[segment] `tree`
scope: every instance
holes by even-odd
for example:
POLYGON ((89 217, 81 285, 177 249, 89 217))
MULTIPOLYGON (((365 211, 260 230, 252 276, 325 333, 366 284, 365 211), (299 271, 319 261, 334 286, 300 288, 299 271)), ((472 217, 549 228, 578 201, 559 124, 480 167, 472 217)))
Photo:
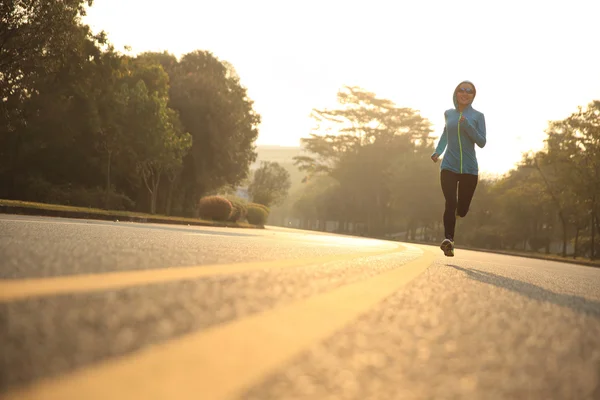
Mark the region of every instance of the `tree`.
POLYGON ((520 166, 495 185, 493 193, 493 197, 497 200, 493 210, 496 235, 502 239, 503 243, 511 248, 522 246, 524 250, 528 244, 536 250, 540 247, 535 243, 543 243, 545 247, 549 246, 555 220, 556 209, 551 198, 548 194, 543 180, 537 170, 524 166, 520 166))
MULTIPOLYGON (((16 59, 9 57, 14 63, 2 77, 9 80, 9 89, 0 105, 3 111, 0 115, 0 165, 1 195, 11 198, 24 198, 32 195, 28 187, 32 179, 55 184, 96 185, 96 159, 90 152, 94 145, 94 135, 96 120, 94 116, 94 104, 96 100, 96 76, 102 62, 101 40, 91 35, 89 29, 72 21, 71 25, 61 26, 63 37, 49 39, 35 63, 26 56, 16 59), (14 73, 18 75, 17 82, 9 75, 14 73)), ((25 19, 25 25, 35 23, 37 16, 31 16, 32 20, 25 19)), ((21 32, 18 27, 13 39, 21 32)), ((26 47, 22 53, 30 51, 26 47)), ((38 6, 37 2, 32 9, 38 6)))
POLYGON ((80 18, 85 15, 85 5, 92 6, 92 0, 73 0, 53 1, 31 0, 10 0, 0 2, 0 100, 6 99, 13 96, 20 97, 26 97, 34 91, 32 77, 39 76, 40 68, 49 73, 52 68, 64 55, 59 51, 66 48, 79 27, 80 18))
POLYGON ((329 175, 339 183, 338 196, 330 196, 343 199, 335 211, 343 210, 344 215, 338 215, 336 219, 366 222, 369 234, 379 234, 394 228, 399 216, 393 212, 399 208, 393 206, 399 197, 403 197, 407 188, 400 188, 394 182, 394 172, 403 165, 414 170, 410 172, 418 181, 422 177, 414 172, 417 164, 422 165, 429 159, 424 154, 432 150, 432 139, 428 136, 431 131, 429 122, 412 109, 403 107, 398 107, 390 100, 378 98, 375 94, 356 87, 345 87, 338 94, 339 107, 332 110, 314 110, 313 116, 318 125, 309 138, 303 140, 303 145, 310 155, 295 158, 297 166, 311 176, 322 174, 329 175))
POLYGON ((546 143, 545 156, 546 163, 556 165, 560 172, 556 177, 562 186, 569 188, 577 198, 582 199, 589 216, 590 238, 590 255, 592 259, 596 257, 596 235, 600 227, 600 158, 600 101, 593 101, 585 108, 579 107, 578 111, 562 121, 555 121, 551 123, 547 132, 548 136, 546 143))
POLYGON ((169 106, 178 111, 184 128, 192 135, 193 141, 191 150, 184 165, 183 178, 190 193, 187 197, 188 207, 196 202, 199 197, 212 190, 225 185, 235 185, 247 177, 250 165, 256 158, 254 143, 258 134, 257 126, 260 122, 260 117, 253 109, 253 105, 232 66, 219 60, 208 52, 197 51, 184 55, 177 66, 173 67, 170 78, 171 85, 169 106))
POLYGON ((253 105, 232 66, 203 51, 195 51, 184 56, 181 61, 167 53, 145 53, 133 58, 115 52, 103 32, 95 36, 80 20, 91 1, 75 0, 48 1, 34 0, 0 2, 0 193, 2 197, 109 208, 112 199, 120 198, 130 208, 148 208, 153 212, 162 206, 170 214, 172 207, 177 213, 191 214, 199 195, 224 185, 237 185, 247 177, 250 164, 255 160, 254 143, 260 118, 253 110, 253 105))
POLYGON ((252 197, 254 202, 267 206, 278 205, 285 199, 291 186, 290 174, 286 169, 282 167, 276 162, 267 162, 263 161, 260 167, 255 171, 253 180, 249 187, 249 193, 252 197))
POLYGON ((144 52, 138 55, 136 59, 141 62, 148 63, 152 65, 158 65, 162 66, 163 70, 169 75, 170 79, 173 79, 175 71, 178 65, 178 60, 174 55, 165 51, 161 53, 155 52, 144 52))
POLYGON ((292 206, 292 211, 293 215, 300 219, 302 228, 309 228, 311 221, 320 220, 322 221, 330 217, 331 206, 339 210, 342 203, 338 202, 338 199, 334 198, 334 193, 339 192, 339 183, 331 177, 325 175, 321 175, 305 181, 305 187, 300 191, 293 194, 294 198, 292 206))
POLYGON ((559 220, 561 224, 563 245, 562 248, 562 256, 566 258, 567 252, 567 248, 569 220, 570 201, 574 200, 568 187, 559 189, 560 185, 558 183, 562 171, 558 170, 557 165, 548 161, 543 152, 539 152, 536 154, 525 154, 522 166, 535 168, 538 172, 544 184, 545 192, 551 199, 558 212, 559 220))
POLYGON ((105 190, 105 208, 111 208, 110 200, 113 189, 112 177, 114 160, 120 156, 121 152, 125 150, 126 144, 124 140, 125 136, 123 130, 128 118, 126 114, 128 97, 128 90, 127 85, 123 85, 122 75, 127 75, 127 58, 121 56, 111 48, 101 54, 101 61, 98 66, 98 70, 95 77, 98 87, 95 91, 95 98, 93 114, 93 119, 96 130, 96 149, 106 157, 105 164, 106 183, 105 190))
POLYGON ((191 136, 187 133, 182 132, 177 113, 167 107, 167 97, 161 97, 162 89, 149 92, 143 79, 140 78, 134 87, 129 90, 128 103, 128 115, 130 123, 128 129, 129 141, 137 169, 150 196, 150 210, 152 214, 156 213, 156 206, 159 186, 164 171, 178 169, 184 156, 191 146, 191 136))

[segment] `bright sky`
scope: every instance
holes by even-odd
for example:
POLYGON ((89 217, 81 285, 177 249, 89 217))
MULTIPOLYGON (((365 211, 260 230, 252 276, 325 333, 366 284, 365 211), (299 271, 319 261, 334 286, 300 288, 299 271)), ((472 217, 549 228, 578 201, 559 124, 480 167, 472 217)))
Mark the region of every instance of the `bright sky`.
POLYGON ((600 99, 600 59, 597 18, 600 13, 600 0, 507 0, 503 1, 463 0, 454 2, 446 0, 319 0, 289 1, 265 0, 187 0, 95 0, 85 20, 95 31, 104 30, 118 50, 130 45, 133 53, 166 50, 178 56, 197 49, 210 51, 216 56, 233 64, 263 120, 257 144, 297 146, 314 125, 309 115, 313 108, 335 107, 337 91, 344 85, 357 85, 393 101, 398 105, 418 110, 434 124, 435 136, 439 136, 443 128, 443 111, 452 107, 452 90, 462 79, 475 82, 477 93, 473 106, 486 115, 488 145, 477 152, 481 173, 504 173, 520 160, 522 151, 542 148, 547 121, 565 118, 594 99, 600 99))

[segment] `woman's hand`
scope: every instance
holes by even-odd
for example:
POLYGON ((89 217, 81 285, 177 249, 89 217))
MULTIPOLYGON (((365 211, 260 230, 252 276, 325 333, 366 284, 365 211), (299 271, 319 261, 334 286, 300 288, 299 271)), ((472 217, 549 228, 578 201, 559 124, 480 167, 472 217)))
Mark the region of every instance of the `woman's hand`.
POLYGON ((435 164, 438 161, 439 157, 440 156, 436 153, 434 153, 431 157, 432 160, 435 164))

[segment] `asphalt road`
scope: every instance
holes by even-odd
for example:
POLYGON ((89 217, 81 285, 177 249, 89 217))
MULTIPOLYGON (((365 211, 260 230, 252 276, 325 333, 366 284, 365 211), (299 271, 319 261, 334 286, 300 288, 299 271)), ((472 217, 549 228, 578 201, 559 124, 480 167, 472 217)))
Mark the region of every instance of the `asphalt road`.
POLYGON ((0 215, 0 399, 362 399, 600 399, 600 269, 589 267, 456 249, 455 258, 445 258, 436 247, 275 228, 260 230, 197 227, 25 217, 0 215))

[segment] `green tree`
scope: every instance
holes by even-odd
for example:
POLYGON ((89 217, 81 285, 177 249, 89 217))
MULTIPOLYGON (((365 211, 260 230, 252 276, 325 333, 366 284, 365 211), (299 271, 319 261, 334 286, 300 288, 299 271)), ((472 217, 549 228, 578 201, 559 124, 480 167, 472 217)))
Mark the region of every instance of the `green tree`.
POLYGON ((252 182, 249 186, 249 194, 252 196, 253 202, 262 204, 268 207, 275 205, 281 204, 286 197, 291 186, 290 173, 276 162, 267 162, 263 161, 258 169, 254 172, 254 176, 252 182))
POLYGON ((494 217, 493 222, 496 228, 496 235, 500 237, 504 245, 514 249, 519 246, 526 248, 527 244, 536 249, 540 247, 535 244, 542 242, 544 246, 548 246, 552 235, 552 228, 555 222, 556 210, 551 198, 547 193, 543 179, 538 172, 534 169, 521 166, 507 175, 504 179, 496 184, 493 191, 493 198, 499 200, 492 211, 494 217))
POLYGON ((0 113, 0 178, 3 182, 1 195, 11 198, 22 198, 30 196, 28 185, 32 179, 40 179, 53 184, 67 184, 92 186, 97 183, 96 160, 93 154, 95 123, 94 113, 95 91, 95 78, 101 58, 100 42, 91 35, 87 27, 72 25, 60 41, 50 41, 42 53, 48 56, 21 73, 19 83, 9 91, 1 106, 4 112, 0 113))
POLYGON ((569 187, 561 187, 561 175, 565 172, 556 167, 559 166, 550 160, 545 152, 539 152, 535 154, 525 154, 522 163, 522 168, 535 168, 539 174, 543 183, 544 193, 551 199, 552 203, 558 212, 558 217, 561 225, 562 237, 562 256, 566 257, 567 251, 569 224, 572 222, 574 209, 572 207, 575 199, 572 192, 569 187))
POLYGON ((168 74, 170 79, 173 79, 175 71, 178 65, 178 60, 174 55, 165 51, 161 53, 157 52, 144 52, 138 55, 136 58, 138 61, 146 63, 153 65, 158 65, 162 66, 163 70, 168 74))
POLYGON ((260 117, 253 109, 253 105, 232 66, 219 60, 208 52, 196 51, 184 55, 177 65, 172 68, 170 79, 171 84, 169 105, 179 113, 184 128, 192 135, 193 143, 188 158, 184 163, 183 179, 185 187, 189 192, 186 198, 188 208, 193 207, 198 198, 214 189, 227 185, 235 185, 247 177, 250 165, 256 158, 254 143, 258 134, 257 126, 260 122, 260 117))
POLYGON ((93 118, 96 134, 96 148, 105 158, 105 207, 110 208, 110 198, 113 191, 113 184, 112 179, 114 162, 125 150, 126 145, 124 128, 127 123, 128 116, 126 115, 128 96, 128 86, 123 84, 122 76, 127 75, 127 59, 112 51, 114 49, 109 49, 101 55, 101 59, 96 76, 96 85, 93 118))
POLYGON ((134 87, 129 90, 127 114, 129 118, 129 125, 127 129, 130 144, 136 168, 149 194, 150 212, 154 214, 156 212, 158 191, 162 176, 165 171, 178 168, 181 164, 184 156, 191 146, 191 136, 181 131, 181 126, 176 112, 167 107, 167 98, 159 96, 164 92, 160 90, 149 92, 144 80, 140 78, 134 87))
POLYGON ((40 76, 40 71, 48 73, 53 71, 53 67, 66 55, 62 50, 67 48, 80 27, 80 18, 85 15, 85 5, 92 6, 92 0, 73 0, 53 1, 31 0, 9 0, 0 2, 0 99, 7 99, 14 96, 19 97, 28 97, 33 89, 34 78, 40 76))
MULTIPOLYGON (((305 186, 303 190, 294 193, 294 201, 292 205, 292 214, 301 220, 301 228, 308 228, 312 225, 310 221, 322 221, 330 217, 329 213, 330 207, 329 206, 338 199, 332 198, 331 194, 339 190, 339 183, 332 178, 326 175, 319 175, 305 181, 305 186)), ((339 205, 344 203, 332 204, 337 205, 339 210, 339 205)))
POLYGON ((317 124, 316 131, 312 133, 310 138, 303 139, 303 145, 310 155, 295 158, 297 166, 311 176, 321 174, 327 174, 339 182, 338 195, 330 194, 330 198, 338 198, 343 202, 335 208, 339 222, 344 225, 344 221, 365 222, 369 234, 379 234, 395 229, 399 215, 395 214, 397 198, 404 196, 404 189, 399 189, 393 180, 396 170, 403 165, 415 167, 415 163, 425 165, 427 158, 423 155, 431 150, 432 141, 429 137, 430 123, 411 108, 398 107, 390 100, 378 98, 375 94, 356 87, 345 87, 338 94, 339 107, 332 110, 314 110, 313 116, 317 124), (341 209, 344 215, 339 215, 341 209))
POLYGON ((593 101, 585 107, 579 107, 578 111, 561 121, 554 121, 550 124, 544 157, 547 164, 552 164, 560 171, 556 177, 557 181, 572 192, 574 196, 580 199, 588 214, 590 231, 590 252, 591 258, 596 258, 596 236, 600 226, 600 169, 600 101, 593 101))

